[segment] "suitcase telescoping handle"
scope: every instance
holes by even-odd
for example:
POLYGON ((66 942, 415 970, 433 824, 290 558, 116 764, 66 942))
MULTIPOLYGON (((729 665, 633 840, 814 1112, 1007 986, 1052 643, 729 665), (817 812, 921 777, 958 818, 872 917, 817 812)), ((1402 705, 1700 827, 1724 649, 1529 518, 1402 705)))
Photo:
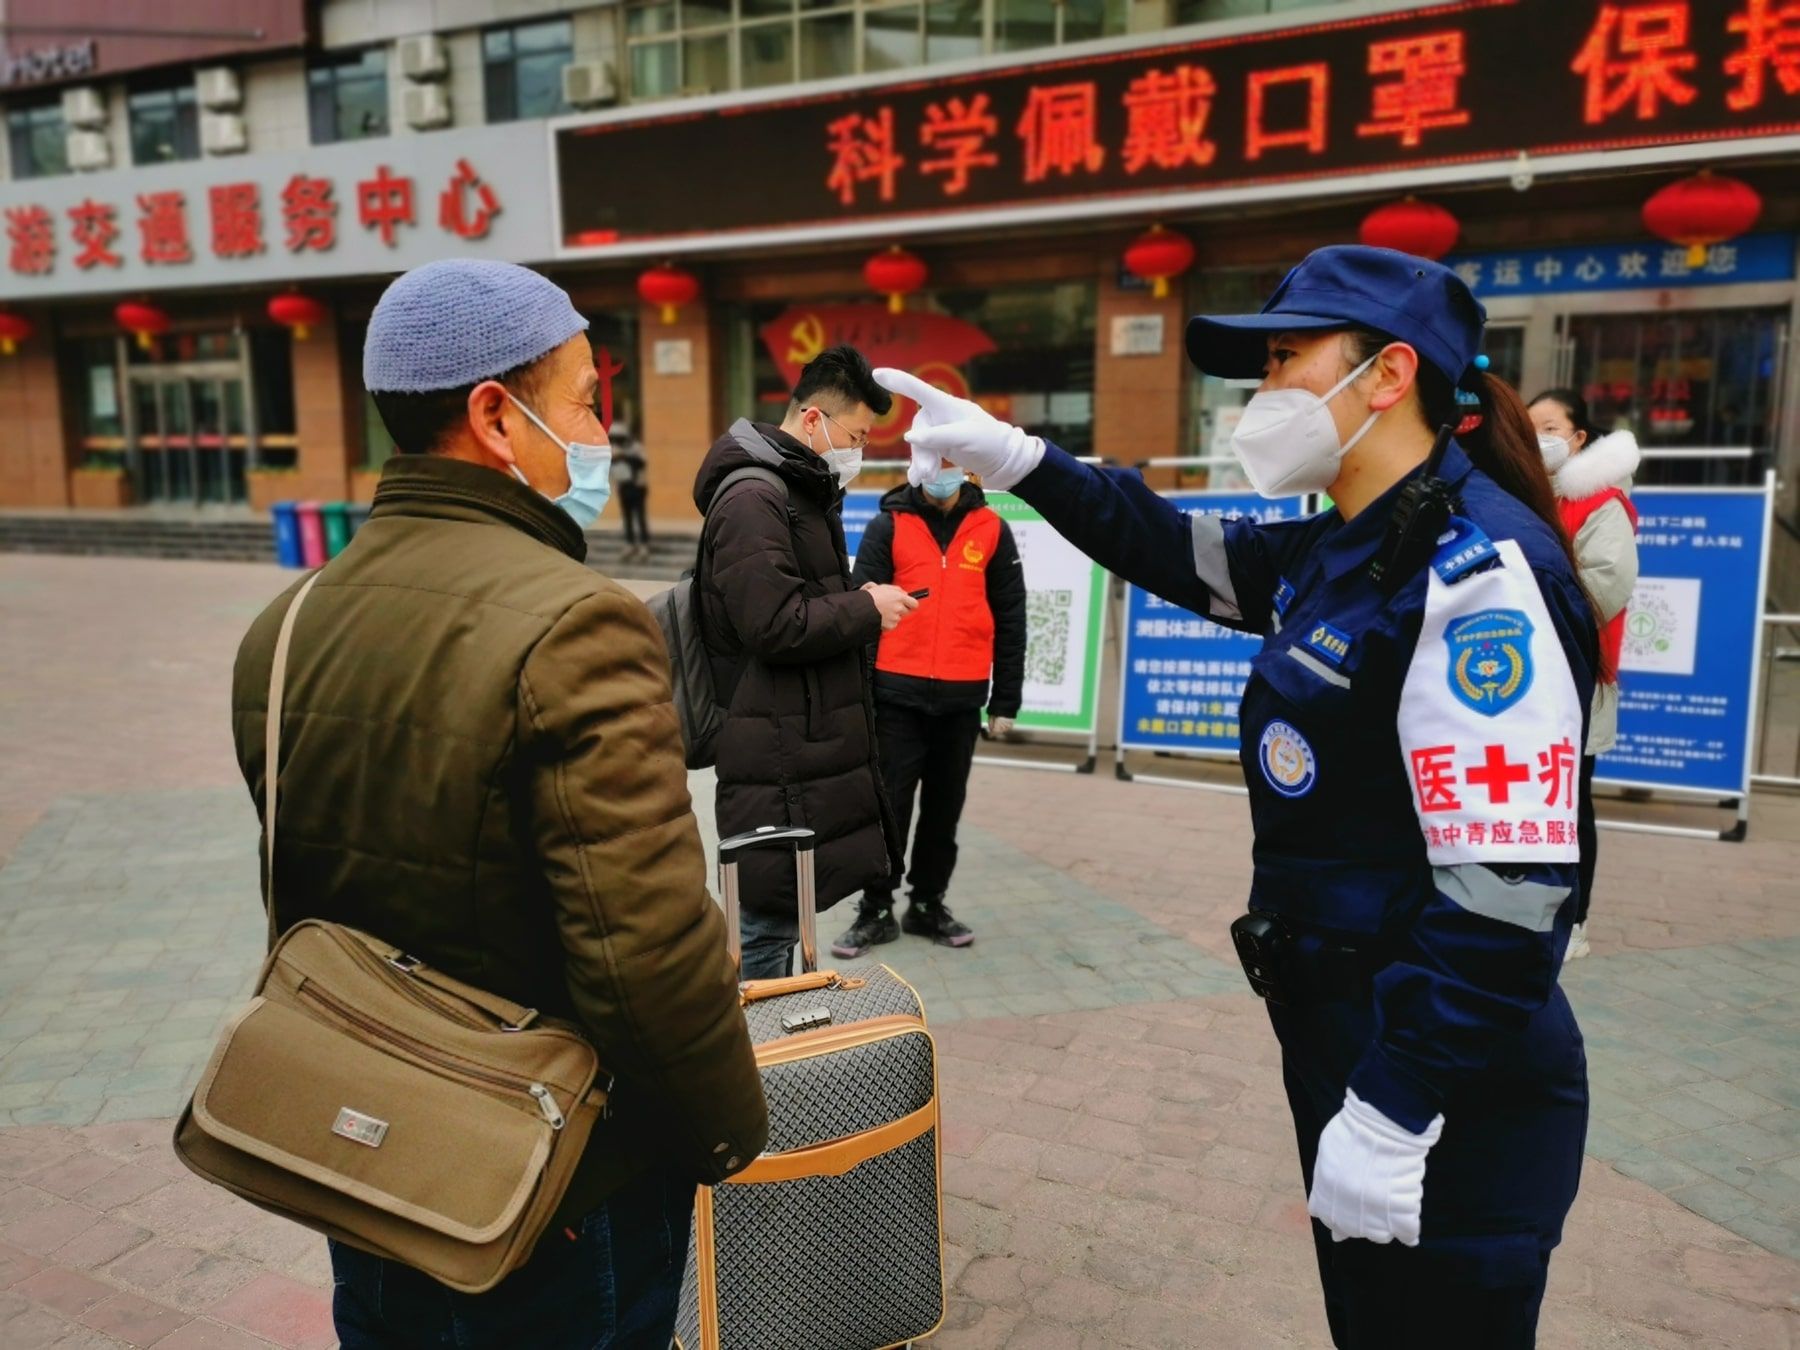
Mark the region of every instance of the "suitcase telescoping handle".
POLYGON ((724 908, 729 950, 735 964, 741 965, 740 902, 738 880, 738 855, 741 850, 764 847, 792 847, 795 857, 799 936, 803 973, 813 973, 817 968, 815 872, 814 867, 815 832, 808 828, 770 825, 720 840, 719 849, 719 882, 724 908))

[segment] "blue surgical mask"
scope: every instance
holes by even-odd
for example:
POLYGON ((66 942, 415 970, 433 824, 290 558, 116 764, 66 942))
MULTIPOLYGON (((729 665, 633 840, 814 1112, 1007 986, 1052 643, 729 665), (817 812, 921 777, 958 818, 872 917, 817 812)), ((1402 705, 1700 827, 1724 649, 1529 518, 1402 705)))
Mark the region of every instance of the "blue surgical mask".
MULTIPOLYGON (((594 445, 566 442, 556 435, 535 412, 514 397, 513 403, 548 437, 565 453, 570 480, 568 491, 552 500, 583 530, 589 528, 600 515, 611 494, 610 469, 612 454, 610 445, 594 445)), ((529 487, 530 483, 514 463, 512 470, 515 476, 529 487)))
POLYGON ((938 501, 947 501, 956 495, 967 479, 966 472, 959 467, 947 465, 942 467, 937 478, 923 486, 923 491, 929 496, 938 501))

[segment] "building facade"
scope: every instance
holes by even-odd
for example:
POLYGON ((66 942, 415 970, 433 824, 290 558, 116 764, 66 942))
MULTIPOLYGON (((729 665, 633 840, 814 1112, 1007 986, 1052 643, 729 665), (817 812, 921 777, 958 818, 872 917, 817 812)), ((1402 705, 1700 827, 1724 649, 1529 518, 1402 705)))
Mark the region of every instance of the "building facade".
MULTIPOLYGON (((1461 230, 1451 258, 1489 306, 1492 367, 1525 391, 1570 384, 1650 447, 1748 449, 1750 459, 1654 465, 1648 476, 1782 473, 1781 517, 1800 528, 1800 363, 1792 359, 1800 194, 1800 14, 1761 0, 1465 0, 1426 4, 1384 0, 658 0, 594 6, 511 0, 223 0, 182 4, 179 32, 125 28, 96 0, 5 0, 2 306, 26 331, 0 363, 0 507, 257 505, 285 497, 367 497, 390 446, 358 381, 362 332, 386 278, 431 257, 508 257, 556 275, 590 317, 610 412, 648 447, 653 516, 691 523, 691 478, 705 448, 735 415, 777 419, 800 364, 840 339, 955 388, 1073 450, 1119 461, 1222 456, 1247 390, 1194 375, 1180 349, 1187 314, 1255 306, 1310 248, 1353 239, 1370 210, 1414 193, 1454 213, 1461 230), (1698 255, 1647 233, 1640 211, 1658 187, 1706 168, 1749 183, 1764 200, 1756 226, 1698 255), (1127 246, 1155 224, 1191 239, 1197 260, 1162 293, 1123 265, 1127 246), (865 262, 898 246, 924 265, 897 312, 865 276, 865 262), (667 263, 697 282, 694 297, 671 309, 639 299, 639 274, 667 263)), ((903 407, 878 429, 874 457, 902 451, 903 407)))

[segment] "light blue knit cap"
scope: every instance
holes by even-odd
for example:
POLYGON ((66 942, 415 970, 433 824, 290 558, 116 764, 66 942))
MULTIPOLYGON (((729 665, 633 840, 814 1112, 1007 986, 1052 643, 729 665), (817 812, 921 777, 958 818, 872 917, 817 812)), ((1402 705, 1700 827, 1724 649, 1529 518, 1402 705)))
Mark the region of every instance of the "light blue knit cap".
POLYGON ((575 311, 567 292, 539 273, 505 261, 449 259, 424 264, 396 278, 382 295, 370 320, 363 355, 363 383, 369 391, 415 393, 468 387, 534 361, 589 327, 588 321, 575 311))

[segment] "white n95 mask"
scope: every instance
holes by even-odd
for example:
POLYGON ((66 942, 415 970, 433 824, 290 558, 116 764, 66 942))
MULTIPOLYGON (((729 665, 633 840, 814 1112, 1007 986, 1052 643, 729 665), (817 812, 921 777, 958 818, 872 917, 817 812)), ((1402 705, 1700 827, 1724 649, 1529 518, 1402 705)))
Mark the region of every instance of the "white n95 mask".
POLYGON ((1374 363, 1374 355, 1351 372, 1322 397, 1302 388, 1259 391, 1247 403, 1232 437, 1232 447, 1256 491, 1265 498, 1279 498, 1303 493, 1324 491, 1336 480, 1343 457, 1361 440, 1381 414, 1373 411, 1349 441, 1341 444, 1329 407, 1331 401, 1374 363))

